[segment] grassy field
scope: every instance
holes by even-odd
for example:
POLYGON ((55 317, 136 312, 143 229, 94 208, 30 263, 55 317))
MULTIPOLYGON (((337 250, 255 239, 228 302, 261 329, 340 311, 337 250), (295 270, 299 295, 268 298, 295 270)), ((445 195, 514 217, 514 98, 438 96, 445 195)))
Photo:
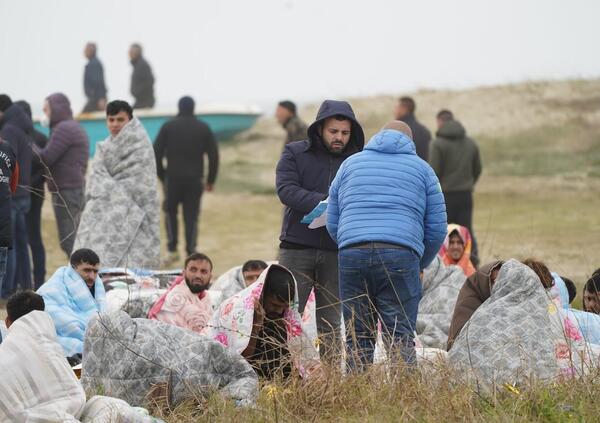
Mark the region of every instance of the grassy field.
MULTIPOLYGON (((413 94, 419 106, 417 116, 433 130, 435 112, 442 108, 450 108, 480 145, 485 170, 475 195, 475 231, 479 240, 483 262, 496 258, 524 258, 530 256, 546 261, 551 269, 571 278, 581 287, 592 271, 600 266, 600 111, 600 80, 532 83, 457 91, 420 91, 413 94)), ((519 394, 509 392, 491 399, 480 398, 466 387, 454 385, 445 377, 431 379, 421 374, 387 383, 375 370, 372 374, 344 381, 335 375, 321 384, 281 386, 262 392, 258 408, 252 411, 240 411, 216 397, 210 399, 202 409, 180 408, 168 417, 169 421, 313 421, 394 421, 405 420, 428 421, 598 421, 600 410, 597 400, 598 378, 566 385, 527 390, 519 394)), ((214 259, 217 274, 250 258, 276 259, 282 209, 274 190, 274 168, 282 147, 283 131, 267 116, 250 132, 221 145, 222 166, 215 192, 204 196, 198 247, 214 259)), ((351 100, 368 138, 389 120, 396 95, 351 100)), ((66 258, 58 248, 52 210, 46 205, 43 219, 44 235, 48 252, 48 272, 65 263, 66 258)), ((317 106, 309 106, 301 112, 306 121, 312 121, 317 106)))

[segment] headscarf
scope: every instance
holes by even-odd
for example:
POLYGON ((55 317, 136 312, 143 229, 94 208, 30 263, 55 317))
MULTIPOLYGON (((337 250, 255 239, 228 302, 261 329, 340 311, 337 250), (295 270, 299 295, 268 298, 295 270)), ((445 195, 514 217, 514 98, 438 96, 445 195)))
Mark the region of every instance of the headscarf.
POLYGON ((456 265, 462 268, 464 273, 468 277, 475 273, 476 270, 470 259, 472 246, 472 238, 469 230, 465 227, 455 224, 449 224, 446 238, 440 250, 439 254, 442 258, 445 265, 456 265), (463 256, 456 262, 449 254, 450 237, 455 233, 460 237, 463 242, 464 246, 463 256))

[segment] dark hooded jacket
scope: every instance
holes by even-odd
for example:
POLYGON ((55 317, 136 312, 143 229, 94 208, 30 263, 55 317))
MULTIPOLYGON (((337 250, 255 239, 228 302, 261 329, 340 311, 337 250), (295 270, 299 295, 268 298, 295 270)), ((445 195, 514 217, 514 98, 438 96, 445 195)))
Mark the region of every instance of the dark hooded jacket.
POLYGON ((74 120, 69 100, 64 94, 56 93, 47 98, 51 110, 50 123, 50 138, 46 147, 38 153, 41 161, 49 170, 48 188, 55 193, 56 190, 81 188, 85 187, 85 177, 89 156, 89 140, 87 134, 80 124, 74 120))
POLYGON ((364 146, 364 134, 362 128, 358 122, 350 105, 343 101, 326 100, 320 107, 315 121, 308 129, 308 139, 286 145, 276 169, 276 182, 277 192, 281 202, 286 206, 280 239, 282 248, 313 248, 337 251, 337 245, 331 238, 325 227, 309 230, 308 225, 301 223, 302 218, 316 207, 318 203, 328 197, 329 188, 340 166, 345 159, 362 150, 364 146), (320 134, 320 128, 325 119, 332 117, 340 114, 351 120, 352 124, 350 141, 343 153, 338 155, 331 153, 325 146, 320 134))
POLYGON ((431 141, 431 134, 429 130, 417 120, 414 114, 410 114, 399 120, 403 121, 411 128, 412 134, 412 138, 416 148, 416 152, 419 157, 427 162, 429 158, 430 143, 431 141))
MULTIPOLYGON (((31 183, 32 195, 44 197, 44 189, 45 175, 44 169, 39 160, 32 160, 31 177, 31 183)), ((28 135, 33 139, 34 145, 37 145, 37 150, 41 150, 47 145, 48 139, 45 134, 37 130, 32 126, 28 135)), ((24 101, 18 101, 14 103, 19 106, 25 113, 30 120, 32 116, 30 105, 24 101)))
POLYGON ((219 161, 218 147, 213 134, 208 125, 195 117, 193 111, 193 99, 191 104, 180 101, 180 108, 178 116, 163 125, 160 130, 154 144, 158 177, 162 182, 167 178, 172 182, 186 184, 198 184, 202 185, 204 177, 204 156, 207 155, 209 168, 207 180, 208 184, 214 184, 217 176, 219 161), (164 168, 163 160, 166 156, 168 168, 164 168))
POLYGON ((479 150, 476 143, 472 139, 467 137, 465 129, 459 121, 451 120, 442 125, 437 133, 437 137, 433 142, 429 162, 438 177, 444 193, 455 192, 473 191, 476 182, 481 174, 482 167, 479 150))
POLYGON ((2 120, 0 123, 0 137, 9 142, 17 156, 17 161, 19 165, 19 185, 13 197, 28 197, 30 192, 32 161, 32 146, 33 140, 30 134, 33 129, 33 125, 31 120, 17 104, 12 104, 5 112, 2 120))
POLYGON ((154 77, 150 66, 146 60, 141 56, 134 61, 132 61, 133 70, 131 78, 131 93, 135 99, 135 102, 133 106, 134 109, 141 108, 149 108, 153 107, 155 102, 154 93, 154 77))
POLYGON ((16 155, 11 145, 0 137, 0 247, 12 247, 11 203, 11 196, 16 191, 19 175, 18 165, 16 155))
POLYGON ((496 261, 480 267, 476 273, 469 277, 459 292, 448 334, 448 344, 447 349, 450 350, 454 342, 459 335, 462 329, 477 309, 491 296, 492 284, 491 276, 493 271, 498 269, 503 265, 503 261, 496 261))

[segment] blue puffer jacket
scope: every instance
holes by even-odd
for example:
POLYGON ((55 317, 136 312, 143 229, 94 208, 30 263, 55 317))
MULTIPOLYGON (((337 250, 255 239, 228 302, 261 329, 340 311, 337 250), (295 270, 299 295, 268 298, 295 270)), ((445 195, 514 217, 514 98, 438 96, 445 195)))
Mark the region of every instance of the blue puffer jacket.
POLYGON ((428 266, 438 252, 445 238, 447 229, 445 202, 438 179, 430 166, 416 155, 415 145, 409 137, 398 131, 392 130, 383 130, 374 136, 362 152, 347 159, 342 165, 330 189, 327 222, 327 228, 332 238, 337 241, 340 249, 354 244, 373 241, 397 244, 414 250, 421 258, 421 268, 428 266))

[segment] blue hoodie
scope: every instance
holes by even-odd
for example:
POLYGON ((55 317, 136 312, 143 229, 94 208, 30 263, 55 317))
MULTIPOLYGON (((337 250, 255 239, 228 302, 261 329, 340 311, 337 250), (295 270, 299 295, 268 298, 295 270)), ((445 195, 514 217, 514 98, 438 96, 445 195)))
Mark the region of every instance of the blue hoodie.
POLYGON ((399 131, 387 129, 376 134, 362 152, 351 157, 343 163, 330 189, 327 220, 327 229, 340 248, 363 242, 383 242, 403 246, 414 250, 421 259, 421 269, 427 267, 438 252, 446 236, 447 227, 445 202, 438 179, 430 166, 416 155, 415 145, 409 137, 399 131))

